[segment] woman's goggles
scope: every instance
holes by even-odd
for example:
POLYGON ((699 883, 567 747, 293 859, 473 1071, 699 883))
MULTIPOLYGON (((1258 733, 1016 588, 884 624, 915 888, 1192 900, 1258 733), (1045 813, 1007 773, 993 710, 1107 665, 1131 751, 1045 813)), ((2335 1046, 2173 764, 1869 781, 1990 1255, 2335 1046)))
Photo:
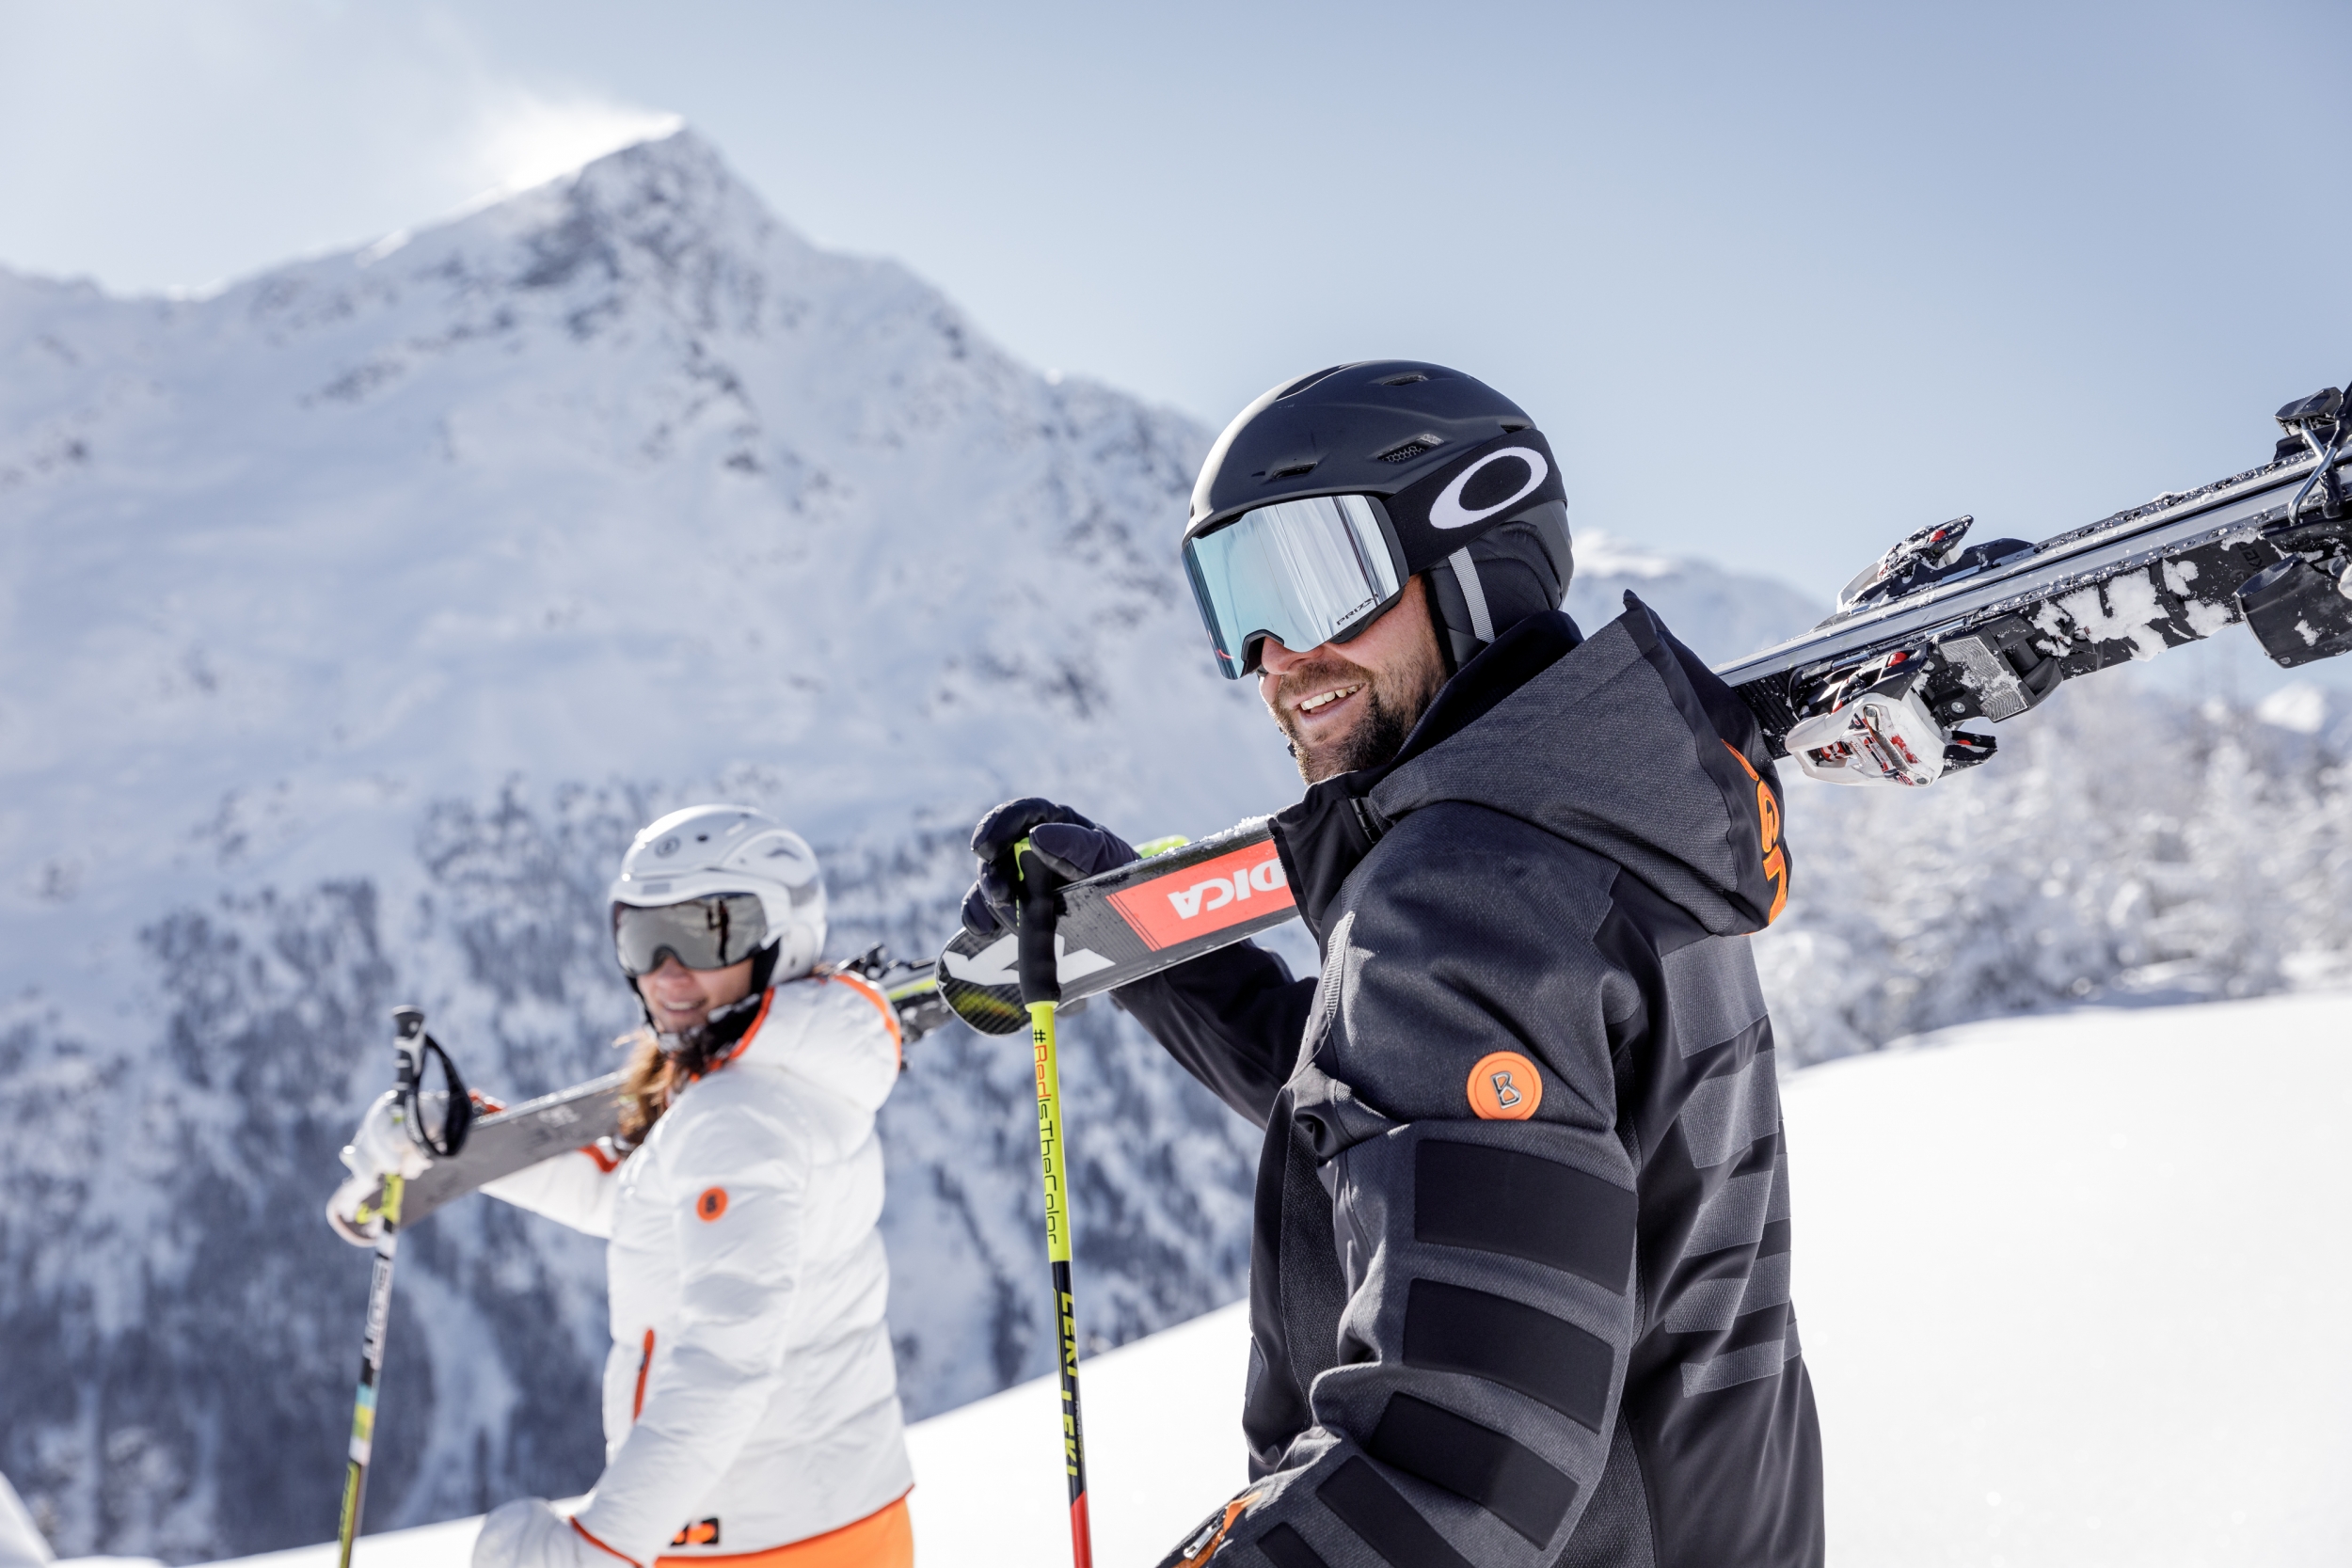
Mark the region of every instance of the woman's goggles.
POLYGON ((1406 580, 1400 546, 1378 501, 1364 495, 1337 495, 1285 501, 1244 513, 1231 522, 1185 541, 1183 556, 1221 670, 1227 679, 1239 679, 1258 668, 1260 645, 1268 635, 1299 652, 1355 635, 1398 599, 1406 580))
POLYGON ((622 904, 612 906, 613 937, 620 966, 633 979, 659 970, 665 958, 674 958, 688 970, 717 970, 740 962, 757 951, 768 932, 762 900, 755 894, 721 894, 652 908, 622 904))

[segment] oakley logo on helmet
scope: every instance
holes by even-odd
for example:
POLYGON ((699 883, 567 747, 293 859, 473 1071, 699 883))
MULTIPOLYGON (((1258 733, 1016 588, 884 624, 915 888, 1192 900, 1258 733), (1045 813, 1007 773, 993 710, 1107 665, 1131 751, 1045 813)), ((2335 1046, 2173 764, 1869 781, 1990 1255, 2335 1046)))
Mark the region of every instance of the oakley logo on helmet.
POLYGON ((1442 531, 1470 527, 1512 506, 1542 486, 1550 470, 1543 454, 1529 447, 1511 447, 1486 454, 1456 475, 1433 502, 1429 512, 1430 526, 1442 531), (1506 462, 1518 465, 1488 476, 1487 469, 1506 462), (1496 491, 1517 480, 1516 485, 1496 499, 1496 491))

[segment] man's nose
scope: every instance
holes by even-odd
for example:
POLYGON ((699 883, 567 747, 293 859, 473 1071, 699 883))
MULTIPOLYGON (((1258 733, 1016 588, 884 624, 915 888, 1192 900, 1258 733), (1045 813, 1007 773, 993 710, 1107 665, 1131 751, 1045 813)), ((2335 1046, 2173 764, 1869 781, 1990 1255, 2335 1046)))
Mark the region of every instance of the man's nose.
POLYGON ((1260 644, 1260 661, 1263 669, 1279 676, 1298 664, 1315 650, 1295 652, 1289 649, 1278 639, 1269 635, 1260 644))

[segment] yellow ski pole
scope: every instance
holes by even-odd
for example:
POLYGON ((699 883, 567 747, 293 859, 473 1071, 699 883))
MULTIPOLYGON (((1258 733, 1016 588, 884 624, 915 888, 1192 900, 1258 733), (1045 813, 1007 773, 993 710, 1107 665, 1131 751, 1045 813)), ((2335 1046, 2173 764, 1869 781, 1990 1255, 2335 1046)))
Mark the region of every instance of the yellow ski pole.
POLYGON ((398 1173, 386 1176, 380 1208, 372 1213, 363 1206, 356 1217, 361 1224, 379 1216, 383 1224, 374 1250, 360 1373, 354 1407, 339 1526, 338 1568, 349 1568, 361 1516, 367 1471, 371 1458, 377 1392, 388 1329, 391 1285, 404 1180, 398 1173))
POLYGON ((1091 1545, 1078 1386, 1078 1353, 1073 1287, 1068 1175, 1056 1061, 1056 1016, 1060 994, 1056 937, 1059 891, 1066 879, 1045 865, 1024 838, 1012 855, 1020 894, 1018 967, 1023 1001, 1029 1018, 1034 1058, 1040 1145, 1053 1291, 1073 1562, 1076 1568, 1091 1568, 1091 1545))
MULTIPOLYGON (((360 1226, 378 1218, 381 1224, 374 1250, 361 1364, 347 1452, 346 1473, 339 1521, 338 1568, 349 1568, 361 1520, 389 1324, 392 1279, 405 1180, 396 1171, 385 1176, 377 1207, 372 1211, 363 1203, 355 1217, 360 1226)), ((452 1157, 461 1150, 474 1113, 466 1087, 444 1051, 424 1033, 424 1014, 413 1006, 394 1007, 396 1076, 395 1090, 408 1133, 430 1157, 452 1157), (438 1135, 424 1128, 421 1097, 429 1060, 438 1057, 447 1079, 438 1135)))

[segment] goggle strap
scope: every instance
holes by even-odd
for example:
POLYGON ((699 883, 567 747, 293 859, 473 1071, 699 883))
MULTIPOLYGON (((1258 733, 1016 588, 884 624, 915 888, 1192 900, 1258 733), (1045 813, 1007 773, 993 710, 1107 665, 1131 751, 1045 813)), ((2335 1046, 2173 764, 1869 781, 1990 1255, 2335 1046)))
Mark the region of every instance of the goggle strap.
POLYGON ((1493 642, 1496 634, 1479 574, 1469 546, 1465 546, 1447 557, 1447 562, 1453 569, 1469 611, 1473 634, 1481 642, 1493 642))

